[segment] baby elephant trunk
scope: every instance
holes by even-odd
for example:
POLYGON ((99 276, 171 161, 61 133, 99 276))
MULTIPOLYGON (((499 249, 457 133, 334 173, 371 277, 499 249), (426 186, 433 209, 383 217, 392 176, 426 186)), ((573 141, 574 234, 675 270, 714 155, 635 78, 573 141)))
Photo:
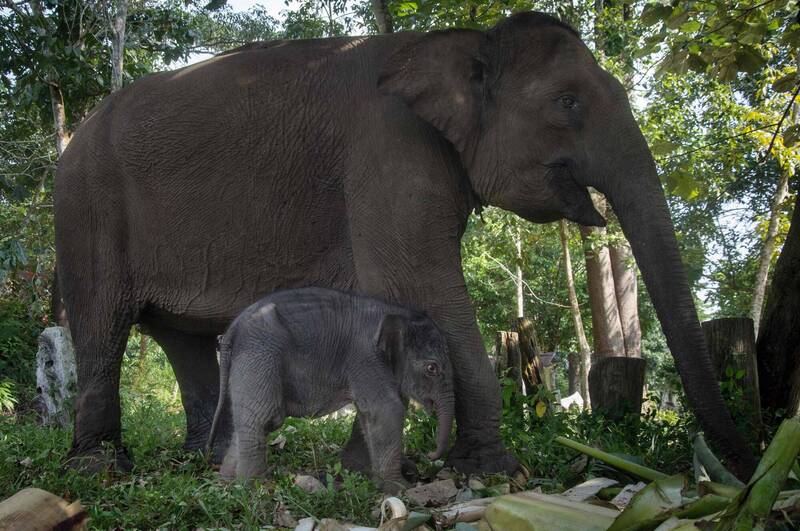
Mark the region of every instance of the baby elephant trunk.
POLYGON ((435 406, 438 418, 438 422, 436 438, 437 446, 435 451, 428 454, 428 458, 431 460, 439 459, 445 452, 448 446, 449 436, 451 432, 454 416, 454 396, 452 391, 442 393, 435 402, 435 406))

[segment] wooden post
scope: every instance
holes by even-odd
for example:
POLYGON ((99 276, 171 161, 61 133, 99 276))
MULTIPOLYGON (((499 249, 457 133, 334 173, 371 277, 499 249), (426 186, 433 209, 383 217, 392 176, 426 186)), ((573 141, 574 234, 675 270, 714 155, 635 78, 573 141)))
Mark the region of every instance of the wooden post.
POLYGON ((727 374, 729 366, 733 372, 733 378, 743 393, 748 405, 747 411, 751 412, 751 427, 755 432, 760 434, 762 425, 755 338, 753 321, 749 317, 716 319, 704 322, 702 326, 717 379, 721 381, 727 381, 731 379, 731 375, 727 374), (744 372, 742 378, 738 379, 734 376, 740 371, 744 372))
POLYGON ((646 361, 641 358, 614 357, 600 358, 593 363, 589 375, 589 391, 593 410, 604 414, 612 418, 620 418, 629 412, 639 414, 641 411, 646 361))

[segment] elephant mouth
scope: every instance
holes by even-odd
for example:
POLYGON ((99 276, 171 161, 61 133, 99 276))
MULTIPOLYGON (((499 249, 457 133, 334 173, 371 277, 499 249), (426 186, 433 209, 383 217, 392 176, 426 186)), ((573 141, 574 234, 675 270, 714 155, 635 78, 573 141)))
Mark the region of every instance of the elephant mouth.
POLYGON ((536 194, 531 196, 533 201, 518 209, 511 209, 524 218, 535 223, 548 223, 565 218, 582 225, 603 227, 607 222, 595 207, 587 186, 575 177, 576 171, 573 164, 566 160, 561 159, 544 165, 544 192, 538 190, 536 194))
POLYGON ((581 225, 602 227, 606 226, 606 221, 600 212, 596 209, 589 191, 588 186, 581 184, 582 180, 577 179, 575 165, 565 160, 560 160, 548 165, 548 175, 552 176, 551 182, 562 205, 561 212, 562 216, 581 225))

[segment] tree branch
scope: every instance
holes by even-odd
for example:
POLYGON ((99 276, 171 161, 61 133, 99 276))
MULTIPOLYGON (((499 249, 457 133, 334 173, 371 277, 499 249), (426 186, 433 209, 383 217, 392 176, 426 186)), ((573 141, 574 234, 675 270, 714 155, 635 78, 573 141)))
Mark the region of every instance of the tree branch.
MULTIPOLYGON (((522 282, 523 286, 527 289, 532 298, 544 304, 562 308, 571 308, 569 306, 545 300, 538 297, 527 282, 523 280, 522 282)), ((494 262, 506 273, 510 276, 512 281, 516 286, 517 280, 516 274, 501 262, 487 253, 482 254, 494 262)))
POLYGON ((16 13, 19 17, 23 18, 31 16, 23 11, 11 0, 3 0, 4 5, 16 13))
POLYGON ((797 87, 796 87, 791 99, 786 107, 782 116, 780 120, 777 125, 775 132, 772 137, 769 145, 767 149, 758 164, 763 164, 766 160, 773 147, 778 134, 780 133, 781 126, 789 114, 796 98, 797 98, 798 94, 800 91, 800 83, 798 83, 797 87))

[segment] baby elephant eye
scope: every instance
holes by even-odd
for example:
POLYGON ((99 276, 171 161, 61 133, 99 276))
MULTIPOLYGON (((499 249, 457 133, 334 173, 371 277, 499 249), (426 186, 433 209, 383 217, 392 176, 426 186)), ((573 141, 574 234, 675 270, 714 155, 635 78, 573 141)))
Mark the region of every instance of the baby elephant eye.
POLYGON ((431 375, 435 375, 438 374, 439 369, 437 364, 435 363, 428 363, 425 368, 427 373, 431 375))
POLYGON ((564 95, 559 98, 560 105, 567 109, 571 109, 578 103, 575 97, 568 95, 564 95))

